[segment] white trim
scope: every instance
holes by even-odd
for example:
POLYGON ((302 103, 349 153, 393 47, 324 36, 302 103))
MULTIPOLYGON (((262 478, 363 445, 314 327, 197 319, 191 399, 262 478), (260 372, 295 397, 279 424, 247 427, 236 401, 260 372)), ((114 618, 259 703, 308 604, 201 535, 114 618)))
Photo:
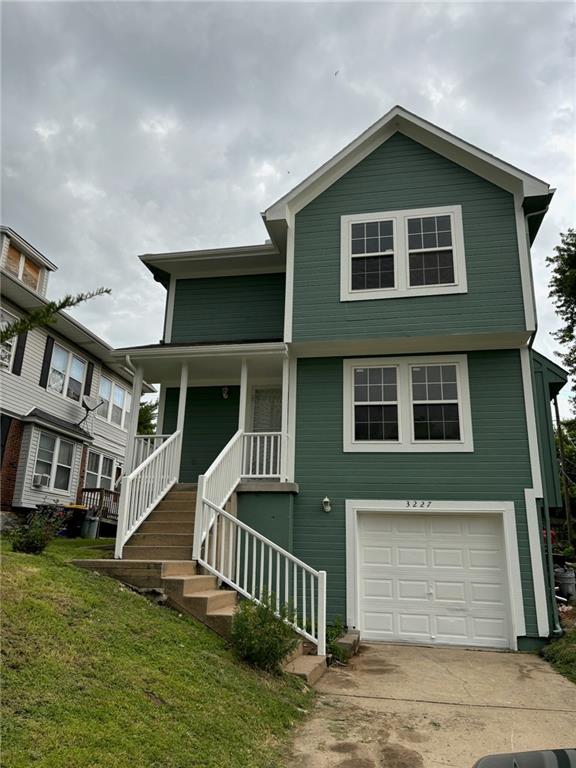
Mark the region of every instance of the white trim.
POLYGON ((64 398, 78 404, 81 408, 88 368, 90 361, 82 357, 76 352, 58 340, 54 339, 54 343, 52 349, 49 363, 48 376, 46 383, 46 391, 57 396, 64 398), (53 365, 52 364, 56 347, 58 347, 68 354, 65 372, 62 391, 60 392, 50 386, 50 379, 53 365), (76 400, 67 394, 68 385, 70 377, 70 371, 74 357, 83 364, 84 370, 81 383, 79 400, 76 400))
POLYGON ((506 562, 506 570, 509 594, 508 608, 509 616, 510 646, 513 650, 517 650, 517 638, 525 635, 525 620, 520 573, 519 555, 514 503, 507 501, 431 501, 429 507, 415 508, 407 507, 407 499, 399 500, 346 500, 346 582, 347 626, 356 628, 359 623, 358 535, 358 513, 429 514, 498 514, 502 516, 506 562))
POLYGON ((397 105, 345 147, 265 211, 266 221, 286 219, 289 211, 295 214, 396 132, 399 131, 497 185, 512 192, 521 190, 525 196, 549 194, 549 185, 541 180, 524 172, 397 105))
POLYGON ((241 365, 241 367, 239 401, 238 416, 238 430, 246 431, 247 417, 248 391, 248 367, 247 360, 243 358, 241 365))
POLYGON ((452 453, 461 452, 470 452, 474 451, 467 359, 467 355, 438 355, 434 356, 419 356, 367 358, 355 358, 343 360, 343 451, 367 453, 376 452, 452 453), (412 397, 409 369, 414 365, 456 365, 457 371, 458 395, 461 437, 460 441, 416 441, 413 436, 412 397), (354 425, 353 370, 357 367, 371 367, 369 366, 396 367, 398 372, 397 381, 398 414, 399 420, 399 441, 354 441, 354 425))
POLYGON ((125 461, 124 466, 126 474, 130 474, 133 470, 132 463, 134 455, 135 445, 135 437, 137 433, 137 429, 139 412, 139 405, 141 400, 143 384, 143 370, 141 366, 137 366, 134 371, 132 393, 132 401, 135 405, 130 412, 130 417, 127 431, 125 457, 125 461))
MULTIPOLYGON (((8 346, 10 350, 10 355, 6 365, 0 365, 0 370, 1 370, 11 374, 12 370, 15 352, 18 341, 18 336, 13 336, 2 343, 2 346, 8 346)), ((0 320, 0 328, 3 328, 21 319, 7 310, 2 306, 0 309, 0 315, 6 316, 6 320, 5 324, 0 320)))
POLYGON ((114 490, 114 488, 116 473, 119 463, 116 457, 98 448, 90 447, 87 450, 84 477, 79 483, 79 487, 86 488, 87 474, 96 475, 97 477, 97 485, 90 487, 97 488, 101 488, 102 477, 107 477, 102 475, 102 469, 103 461, 105 458, 112 461, 112 474, 110 477, 111 484, 109 490, 114 490), (89 462, 90 452, 98 456, 98 472, 92 472, 89 468, 89 462))
POLYGON ((74 465, 76 457, 77 442, 69 439, 63 439, 59 435, 44 429, 38 429, 39 436, 33 468, 32 478, 37 474, 44 474, 36 472, 36 465, 39 460, 38 456, 41 448, 40 443, 42 435, 46 435, 50 438, 55 440, 49 477, 50 481, 48 488, 35 488, 31 483, 31 488, 36 491, 40 491, 45 490, 56 494, 61 493, 71 495, 71 488, 74 471, 74 465), (54 485, 58 465, 69 469, 69 480, 67 489, 57 488, 54 485), (60 464, 58 459, 60 447, 62 442, 70 445, 72 449, 70 465, 60 464))
POLYGON ((293 311, 294 289, 294 268, 295 246, 295 225, 294 216, 289 216, 288 221, 286 248, 286 264, 285 287, 284 331, 284 342, 291 343, 293 336, 293 311))
POLYGON ((165 327, 164 336, 164 342, 170 342, 172 338, 173 317, 174 309, 176 286, 176 279, 172 274, 170 281, 167 295, 165 327))
MULTIPOLYGON (((111 384, 111 389, 109 402, 106 417, 100 413, 98 408, 94 411, 95 417, 99 420, 110 425, 115 428, 125 432, 127 431, 126 420, 126 415, 131 412, 134 405, 133 390, 126 385, 120 384, 114 379, 107 375, 101 372, 98 382, 98 397, 104 398, 100 392, 100 387, 103 380, 108 380, 111 384), (114 403, 114 395, 115 387, 124 391, 124 396, 121 420, 120 425, 112 420, 111 416, 114 403), (130 410, 127 409, 128 399, 130 399, 130 410)), ((102 398, 101 404, 105 402, 102 398)))
POLYGON ((297 393, 297 367, 298 361, 295 356, 290 356, 289 361, 289 380, 288 393, 289 397, 288 408, 287 452, 286 461, 286 470, 287 482, 294 482, 295 474, 296 431, 297 393))
POLYGON ((282 400, 281 423, 282 442, 281 447, 281 481, 286 483, 287 477, 288 456, 289 448, 289 414, 290 392, 290 360, 287 358, 282 361, 282 400))
POLYGON ((526 517, 528 530, 535 603, 538 631, 540 637, 548 637, 550 632, 545 583, 544 566, 541 545, 541 534, 538 515, 537 500, 543 496, 543 489, 539 453, 530 357, 530 352, 529 348, 523 348, 520 352, 529 452, 533 487, 524 491, 526 506, 526 517))
POLYGON ((534 290, 529 238, 526 219, 522 205, 522 198, 517 193, 514 197, 515 217, 521 280, 522 291, 526 328, 529 332, 535 332, 537 328, 537 320, 535 296, 534 290))
POLYGON ((163 426, 164 420, 165 407, 166 395, 166 385, 161 383, 160 388, 158 400, 158 404, 156 424, 156 434, 159 435, 164 434, 163 426))
POLYGON ((421 208, 369 213, 359 213, 341 216, 340 251, 340 302, 351 301, 462 293, 467 293, 467 283, 462 215, 462 208, 459 204, 450 206, 421 208), (454 282, 450 284, 415 286, 411 287, 409 283, 409 252, 407 228, 409 218, 449 216, 451 221, 454 282), (351 266, 353 257, 351 253, 351 224, 385 220, 393 222, 394 244, 394 270, 395 284, 392 288, 355 290, 351 286, 351 266))
POLYGON ((287 345, 283 342, 262 342, 258 343, 210 345, 157 345, 146 347, 123 348, 114 351, 113 357, 125 359, 128 354, 132 360, 146 358, 152 359, 173 358, 179 360, 187 358, 233 357, 279 355, 287 355, 287 345))

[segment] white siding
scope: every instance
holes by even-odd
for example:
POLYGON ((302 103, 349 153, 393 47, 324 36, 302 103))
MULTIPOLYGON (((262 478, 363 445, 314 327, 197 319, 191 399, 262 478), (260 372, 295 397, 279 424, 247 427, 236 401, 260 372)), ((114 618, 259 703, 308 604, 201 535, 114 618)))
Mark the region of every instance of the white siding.
POLYGON ((41 430, 50 433, 48 429, 40 428, 35 425, 26 425, 24 430, 13 499, 13 507, 33 507, 45 501, 52 502, 74 503, 76 496, 76 490, 78 485, 82 452, 82 443, 75 443, 71 475, 70 489, 68 493, 61 491, 49 491, 45 489, 34 489, 32 483, 41 430))

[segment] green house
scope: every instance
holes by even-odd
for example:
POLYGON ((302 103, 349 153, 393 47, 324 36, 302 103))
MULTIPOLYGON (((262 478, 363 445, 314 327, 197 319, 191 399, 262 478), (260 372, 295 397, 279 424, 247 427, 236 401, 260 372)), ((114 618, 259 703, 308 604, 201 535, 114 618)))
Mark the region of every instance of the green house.
POLYGON ((123 485, 116 557, 190 558, 242 596, 258 600, 265 589, 296 608, 296 629, 323 649, 325 625, 338 617, 367 640, 517 649, 535 647, 557 629, 550 557, 544 546, 550 511, 561 506, 549 402, 566 382, 566 373, 531 348, 537 328, 530 250, 553 194, 549 185, 397 106, 262 214, 269 238, 264 245, 145 255, 140 260, 166 289, 166 313, 161 343, 115 351, 135 370, 135 387, 145 381, 160 383, 158 437, 137 437, 134 419, 129 431, 131 472, 123 485), (171 540, 153 557, 159 539, 147 541, 140 527, 153 510, 159 525, 163 500, 173 488, 197 489, 193 535, 182 549, 171 540))

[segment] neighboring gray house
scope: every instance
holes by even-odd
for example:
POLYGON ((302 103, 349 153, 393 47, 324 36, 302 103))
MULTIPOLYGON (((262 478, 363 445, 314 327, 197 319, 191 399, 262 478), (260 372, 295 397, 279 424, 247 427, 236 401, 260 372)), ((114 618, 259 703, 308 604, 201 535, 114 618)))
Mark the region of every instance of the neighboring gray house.
MULTIPOLYGON (((31 508, 45 500, 57 500, 67 504, 80 500, 83 487, 113 490, 124 463, 128 417, 132 407, 132 374, 125 365, 110 357, 111 347, 63 311, 52 326, 35 329, 3 344, 0 349, 0 396, 2 467, 1 511, 31 508), (97 410, 89 414, 83 404, 85 396, 99 399, 101 403, 97 410)), ((46 304, 46 295, 49 277, 58 268, 9 227, 0 227, 1 253, 2 301, 0 320, 3 326, 46 304)))

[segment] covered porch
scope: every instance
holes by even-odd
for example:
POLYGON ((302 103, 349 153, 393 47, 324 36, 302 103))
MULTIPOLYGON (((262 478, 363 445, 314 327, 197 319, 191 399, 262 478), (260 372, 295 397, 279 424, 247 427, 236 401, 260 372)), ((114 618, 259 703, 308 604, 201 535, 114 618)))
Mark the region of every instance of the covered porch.
POLYGON ((182 345, 165 344, 126 350, 126 362, 134 368, 134 401, 139 402, 144 380, 160 386, 156 436, 137 435, 137 408, 133 411, 128 430, 126 474, 130 474, 176 432, 181 433, 177 452, 178 482, 194 483, 206 472, 236 434, 241 432, 241 479, 291 481, 293 473, 289 456, 289 431, 291 363, 284 343, 196 345, 182 345))

